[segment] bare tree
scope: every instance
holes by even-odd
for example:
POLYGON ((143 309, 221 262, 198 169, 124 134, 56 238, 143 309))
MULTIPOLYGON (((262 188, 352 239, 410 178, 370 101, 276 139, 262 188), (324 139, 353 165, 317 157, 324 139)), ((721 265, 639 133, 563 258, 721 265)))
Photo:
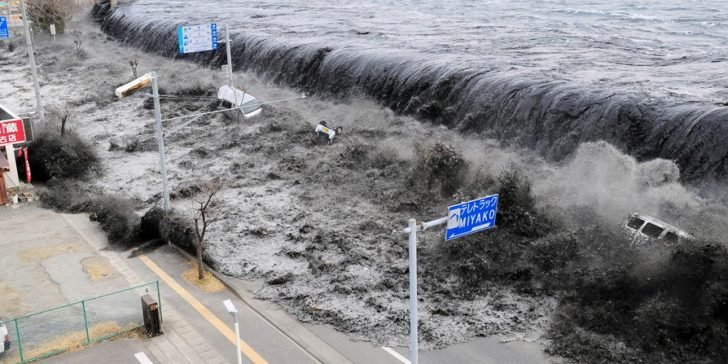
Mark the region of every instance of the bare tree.
POLYGON ((62 137, 65 135, 67 123, 68 120, 71 115, 71 107, 66 103, 60 105, 56 104, 54 105, 50 105, 45 109, 49 119, 54 123, 60 123, 60 133, 62 137))
POLYGON ((200 192, 193 198, 194 206, 194 222, 196 243, 198 271, 198 279, 204 279, 204 270, 202 262, 202 258, 205 241, 205 236, 210 225, 219 220, 222 214, 222 202, 217 197, 224 185, 223 180, 216 178, 212 180, 204 183, 200 187, 200 192))

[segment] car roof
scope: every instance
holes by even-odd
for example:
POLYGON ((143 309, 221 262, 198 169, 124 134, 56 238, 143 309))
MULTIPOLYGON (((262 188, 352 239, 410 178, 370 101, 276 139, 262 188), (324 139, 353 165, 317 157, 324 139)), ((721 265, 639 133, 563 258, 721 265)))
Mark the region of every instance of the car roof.
POLYGON ((692 235, 681 229, 675 226, 658 219, 651 216, 639 213, 633 213, 630 217, 637 217, 647 222, 649 222, 659 226, 667 230, 672 231, 683 237, 690 238, 694 238, 692 235))

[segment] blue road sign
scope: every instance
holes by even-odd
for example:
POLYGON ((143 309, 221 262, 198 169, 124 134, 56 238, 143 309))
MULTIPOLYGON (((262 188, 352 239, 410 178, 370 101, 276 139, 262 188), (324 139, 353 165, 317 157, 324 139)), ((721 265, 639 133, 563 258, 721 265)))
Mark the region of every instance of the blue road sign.
POLYGON ((210 24, 179 26, 177 31, 178 35, 179 53, 181 54, 205 51, 214 50, 218 49, 218 31, 216 22, 210 24))
POLYGON ((446 233, 446 240, 451 240, 483 230, 495 227, 495 223, 498 201, 498 195, 497 194, 447 207, 448 208, 448 217, 446 233))
POLYGON ((8 22, 6 17, 2 16, 0 16, 0 39, 5 39, 10 37, 10 35, 8 27, 8 22))

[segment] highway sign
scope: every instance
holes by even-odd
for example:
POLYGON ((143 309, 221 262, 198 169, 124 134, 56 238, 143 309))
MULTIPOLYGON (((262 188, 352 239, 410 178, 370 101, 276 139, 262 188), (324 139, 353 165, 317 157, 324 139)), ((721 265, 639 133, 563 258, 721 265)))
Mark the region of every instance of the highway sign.
POLYGON ((179 53, 181 54, 205 51, 214 50, 218 49, 218 38, 217 23, 212 23, 210 24, 179 26, 178 31, 179 53))
POLYGON ((7 17, 3 16, 0 16, 0 39, 5 39, 10 37, 10 33, 9 33, 7 17))
POLYGON ((498 201, 498 195, 497 194, 447 207, 448 208, 448 216, 446 234, 445 240, 451 240, 483 230, 495 227, 495 223, 498 201))

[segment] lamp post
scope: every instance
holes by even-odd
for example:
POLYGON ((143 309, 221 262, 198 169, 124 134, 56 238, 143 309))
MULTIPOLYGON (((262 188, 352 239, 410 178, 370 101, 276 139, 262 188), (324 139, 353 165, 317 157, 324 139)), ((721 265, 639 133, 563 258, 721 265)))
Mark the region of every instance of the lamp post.
POLYGON ((239 327, 238 312, 236 308, 230 299, 223 301, 223 302, 228 312, 234 319, 234 323, 236 339, 237 361, 238 364, 242 364, 242 356, 240 348, 240 336, 239 327))

